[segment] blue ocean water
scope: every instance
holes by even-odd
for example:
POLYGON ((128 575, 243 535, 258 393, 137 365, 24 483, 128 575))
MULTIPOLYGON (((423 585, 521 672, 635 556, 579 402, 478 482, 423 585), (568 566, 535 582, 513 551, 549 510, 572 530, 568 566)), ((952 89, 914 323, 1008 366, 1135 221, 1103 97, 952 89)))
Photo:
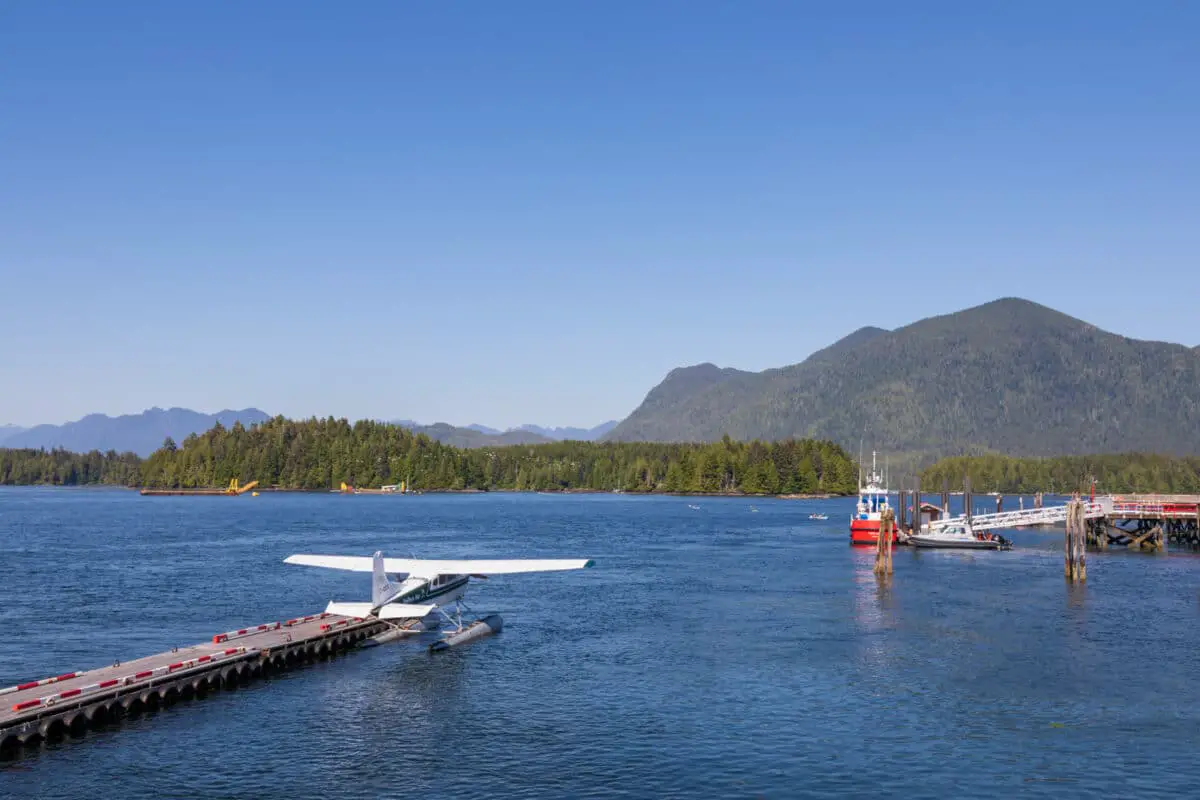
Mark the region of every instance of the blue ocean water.
POLYGON ((1061 532, 1015 531, 1016 550, 999 554, 897 550, 891 586, 881 586, 871 572, 873 553, 846 545, 850 501, 494 494, 393 497, 285 494, 234 498, 146 498, 116 490, 0 489, 0 686, 203 641, 219 631, 320 610, 329 599, 365 599, 369 576, 281 564, 293 552, 469 557, 591 557, 596 567, 579 572, 497 577, 471 587, 474 608, 502 613, 507 626, 496 636, 437 655, 405 643, 365 650, 135 719, 0 763, 0 797, 257 798, 512 797, 1169 797, 1189 796, 1200 777, 1200 683, 1197 678, 1200 559, 1193 555, 1089 554, 1087 587, 1069 588, 1062 578, 1061 532), (807 519, 815 509, 831 515, 826 523, 807 519))

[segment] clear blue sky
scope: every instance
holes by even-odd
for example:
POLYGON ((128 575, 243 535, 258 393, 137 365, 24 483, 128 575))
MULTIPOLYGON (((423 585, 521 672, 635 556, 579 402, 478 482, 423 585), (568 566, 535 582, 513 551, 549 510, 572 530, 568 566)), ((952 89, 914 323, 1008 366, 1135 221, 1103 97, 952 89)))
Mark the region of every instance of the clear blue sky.
POLYGON ((1125 335, 1200 345, 1200 4, 1183 2, 447 3, 110 3, 8 3, 0 27, 0 422, 29 424, 178 404, 204 411, 255 405, 272 413, 518 424, 591 424, 627 414, 672 367, 706 361, 755 370, 794 362, 865 323, 889 328, 1011 294, 1031 298, 1125 335))

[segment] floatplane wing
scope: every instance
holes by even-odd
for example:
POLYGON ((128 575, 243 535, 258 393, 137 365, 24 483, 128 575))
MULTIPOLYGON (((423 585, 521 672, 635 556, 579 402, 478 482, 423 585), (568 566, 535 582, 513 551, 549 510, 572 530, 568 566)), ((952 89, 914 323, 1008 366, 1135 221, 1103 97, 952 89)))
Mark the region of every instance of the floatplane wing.
MULTIPOLYGON (((593 566, 592 559, 520 559, 498 560, 437 560, 384 558, 385 572, 430 577, 438 575, 496 575, 581 569, 593 566)), ((285 563, 360 572, 373 572, 373 562, 371 557, 327 555, 295 554, 284 559, 285 563)))
POLYGON ((376 644, 440 625, 435 613, 454 625, 454 630, 430 646, 431 650, 444 649, 500 630, 504 622, 497 613, 464 625, 462 620, 463 596, 471 577, 580 569, 593 566, 592 559, 433 560, 385 558, 377 551, 372 557, 304 554, 294 554, 284 559, 285 563, 350 571, 372 573, 372 602, 331 602, 326 609, 328 613, 351 617, 374 617, 380 620, 413 620, 407 625, 393 624, 390 630, 372 637, 371 641, 376 644), (404 599, 433 602, 429 604, 403 603, 404 599))

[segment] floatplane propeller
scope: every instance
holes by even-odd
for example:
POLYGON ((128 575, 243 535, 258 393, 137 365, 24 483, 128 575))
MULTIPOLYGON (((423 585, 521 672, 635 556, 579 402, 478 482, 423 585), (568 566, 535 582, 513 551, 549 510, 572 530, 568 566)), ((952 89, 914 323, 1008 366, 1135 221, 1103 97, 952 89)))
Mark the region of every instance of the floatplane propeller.
POLYGON ((330 601, 325 613, 347 617, 374 618, 388 623, 389 630, 370 639, 372 644, 381 644, 404 636, 438 628, 444 620, 454 626, 454 630, 430 646, 431 650, 444 649, 500 630, 504 621, 495 614, 463 624, 462 611, 467 608, 463 600, 471 578, 486 579, 492 575, 570 570, 592 567, 594 563, 591 559, 434 560, 386 558, 378 550, 371 557, 355 556, 295 554, 284 559, 285 563, 351 571, 372 573, 371 602, 330 601))

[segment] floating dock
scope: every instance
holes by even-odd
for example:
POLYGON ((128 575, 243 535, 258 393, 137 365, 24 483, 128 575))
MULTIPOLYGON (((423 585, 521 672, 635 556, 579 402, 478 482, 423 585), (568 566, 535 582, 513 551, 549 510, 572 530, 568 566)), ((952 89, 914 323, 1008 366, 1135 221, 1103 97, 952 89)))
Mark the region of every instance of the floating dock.
POLYGON ((213 635, 211 641, 97 669, 67 673, 0 689, 0 752, 8 754, 25 746, 78 734, 123 716, 170 705, 178 700, 202 697, 210 691, 234 687, 250 680, 335 655, 390 628, 385 622, 322 613, 213 635))

